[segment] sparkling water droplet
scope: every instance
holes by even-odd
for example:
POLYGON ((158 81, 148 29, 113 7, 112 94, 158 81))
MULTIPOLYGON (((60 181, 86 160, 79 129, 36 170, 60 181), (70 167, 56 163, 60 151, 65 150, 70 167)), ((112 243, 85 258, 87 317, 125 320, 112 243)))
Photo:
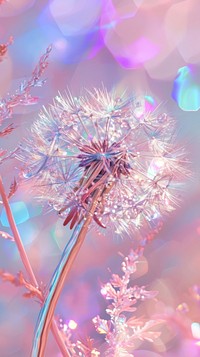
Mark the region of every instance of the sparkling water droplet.
POLYGON ((140 119, 145 113, 145 98, 141 96, 142 97, 139 97, 135 98, 133 102, 134 110, 133 112, 135 117, 138 119, 140 119))
POLYGON ((153 159, 150 164, 148 170, 148 177, 152 179, 164 168, 164 160, 161 158, 155 158, 157 159, 153 159))
POLYGON ((24 172, 23 175, 24 178, 30 178, 34 175, 30 172, 24 172))

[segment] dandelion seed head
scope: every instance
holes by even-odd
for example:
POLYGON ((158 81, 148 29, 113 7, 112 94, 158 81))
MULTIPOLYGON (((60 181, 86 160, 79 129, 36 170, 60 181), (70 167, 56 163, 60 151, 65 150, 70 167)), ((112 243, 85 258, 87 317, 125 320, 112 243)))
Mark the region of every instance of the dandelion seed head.
POLYGON ((132 98, 124 94, 110 93, 103 87, 86 93, 79 97, 73 97, 69 91, 63 95, 59 94, 48 109, 44 108, 37 121, 32 126, 17 155, 18 159, 23 162, 23 174, 26 179, 33 180, 38 198, 60 214, 64 219, 64 225, 69 224, 71 229, 86 216, 96 190, 101 188, 102 192, 92 222, 102 231, 107 229, 122 236, 131 236, 145 227, 152 227, 157 219, 174 210, 179 203, 179 194, 180 188, 188 174, 187 161, 183 147, 179 148, 174 140, 175 134, 175 120, 165 113, 160 113, 160 106, 152 110, 148 110, 145 97, 132 98))

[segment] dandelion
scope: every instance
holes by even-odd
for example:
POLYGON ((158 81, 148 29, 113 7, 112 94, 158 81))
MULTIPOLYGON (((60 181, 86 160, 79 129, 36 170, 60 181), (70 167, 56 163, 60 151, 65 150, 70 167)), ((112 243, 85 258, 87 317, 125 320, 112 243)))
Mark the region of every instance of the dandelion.
POLYGON ((184 147, 178 147, 175 141, 175 120, 165 113, 160 113, 159 106, 151 111, 147 110, 145 97, 129 98, 124 95, 118 96, 114 92, 110 94, 103 88, 87 92, 85 96, 74 97, 68 92, 63 96, 59 94, 48 110, 44 109, 39 118, 33 125, 25 140, 21 145, 18 157, 23 163, 23 174, 26 179, 32 180, 37 197, 50 208, 56 210, 63 219, 63 224, 74 228, 72 236, 64 251, 60 262, 55 272, 50 285, 49 294, 40 315, 33 350, 33 356, 42 356, 44 349, 51 317, 67 274, 82 244, 89 227, 93 225, 102 231, 108 232, 110 230, 115 234, 134 237, 145 229, 155 227, 155 223, 164 215, 174 210, 179 205, 181 184, 188 173, 184 147))
POLYGON ((177 148, 174 142, 174 120, 166 114, 159 114, 157 109, 153 112, 145 112, 145 107, 142 98, 132 101, 122 96, 121 98, 102 89, 88 94, 87 98, 74 98, 68 93, 65 98, 60 95, 56 97, 55 101, 48 111, 46 109, 40 114, 40 118, 32 127, 27 139, 21 146, 21 151, 18 158, 25 163, 24 174, 26 178, 36 177, 34 190, 40 200, 59 212, 64 219, 64 225, 70 223, 71 228, 87 216, 90 204, 97 189, 102 188, 101 196, 93 218, 99 227, 112 228, 114 232, 121 235, 132 235, 146 225, 152 225, 155 218, 173 210, 179 204, 179 192, 183 179, 187 173, 184 148, 177 148), (141 114, 138 120, 138 110, 141 114))

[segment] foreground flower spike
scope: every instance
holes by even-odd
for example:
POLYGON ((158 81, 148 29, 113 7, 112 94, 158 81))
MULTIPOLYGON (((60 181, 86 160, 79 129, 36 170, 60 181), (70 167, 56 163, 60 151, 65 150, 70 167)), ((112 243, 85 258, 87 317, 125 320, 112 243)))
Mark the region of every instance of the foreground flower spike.
POLYGON ((104 334, 108 347, 105 352, 105 356, 110 357, 133 357, 132 353, 137 347, 136 341, 140 340, 142 341, 146 340, 152 342, 160 336, 160 332, 155 330, 154 327, 164 322, 161 320, 145 320, 144 317, 138 317, 137 311, 138 303, 146 300, 147 299, 154 299, 158 292, 146 290, 144 286, 130 286, 130 282, 131 276, 135 274, 139 263, 139 259, 142 253, 141 248, 137 252, 131 251, 122 264, 122 268, 123 276, 121 277, 117 274, 112 274, 112 278, 109 282, 102 286, 101 293, 105 299, 111 302, 106 311, 110 318, 109 320, 102 319, 98 316, 93 319, 94 324, 96 329, 99 334, 104 334))
POLYGON ((43 356, 49 328, 55 307, 66 278, 76 257, 91 224, 108 234, 109 230, 114 234, 133 237, 139 232, 147 228, 155 228, 155 224, 161 216, 175 209, 179 202, 180 188, 185 177, 188 173, 184 149, 177 147, 174 141, 175 125, 174 119, 164 113, 159 114, 159 106, 153 111, 148 111, 145 97, 140 97, 135 99, 108 93, 106 88, 99 90, 95 89, 84 97, 74 97, 68 92, 64 97, 60 95, 56 97, 54 103, 48 110, 44 108, 39 120, 34 124, 21 146, 17 157, 24 163, 23 172, 24 177, 32 181, 38 198, 49 207, 57 210, 64 219, 64 225, 69 224, 74 231, 70 240, 53 275, 49 289, 49 293, 45 301, 38 319, 32 353, 33 357, 43 356))
POLYGON ((89 337, 88 337, 83 340, 71 341, 74 340, 72 331, 74 330, 70 328, 70 324, 63 323, 62 319, 59 319, 60 327, 60 331, 62 334, 63 339, 68 349, 70 356, 71 357, 78 357, 76 356, 83 357, 99 357, 100 353, 94 345, 94 340, 89 337))

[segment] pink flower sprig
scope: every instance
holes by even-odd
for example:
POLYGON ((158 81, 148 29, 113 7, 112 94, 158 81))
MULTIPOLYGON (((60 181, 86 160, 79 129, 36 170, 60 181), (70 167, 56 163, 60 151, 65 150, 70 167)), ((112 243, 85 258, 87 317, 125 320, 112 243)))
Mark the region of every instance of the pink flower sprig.
MULTIPOLYGON (((50 45, 46 50, 46 51, 41 57, 32 74, 31 78, 27 81, 22 82, 19 89, 12 95, 7 98, 0 98, 0 127, 1 127, 5 119, 10 119, 13 115, 13 108, 20 105, 30 105, 38 103, 38 97, 33 97, 30 92, 33 87, 41 86, 47 81, 40 79, 48 65, 48 59, 52 48, 50 45)), ((0 130, 0 138, 4 137, 12 133, 14 129, 14 124, 9 124, 9 125, 0 130)), ((2 150, 0 147, 0 165, 4 161, 13 156, 14 152, 8 153, 7 150, 2 150)), ((4 48, 4 53, 10 43, 9 41, 6 45, 0 45, 0 60, 1 58, 1 54, 4 48)))
MULTIPOLYGON (((100 354, 94 345, 94 341, 89 337, 83 341, 78 340, 74 342, 72 340, 72 332, 70 328, 65 324, 64 325, 60 319, 57 323, 63 343, 64 343, 70 356, 71 357, 78 357, 76 356, 85 357, 96 357, 100 356, 100 354)), ((42 284, 38 287, 36 287, 32 284, 26 280, 22 272, 20 272, 16 275, 11 274, 11 273, 6 271, 0 270, 0 277, 4 282, 8 282, 12 284, 17 287, 22 287, 26 289, 26 293, 23 293, 23 297, 28 299, 32 298, 39 302, 42 305, 44 301, 46 291, 46 287, 42 284)), ((5 239, 9 239, 12 241, 14 241, 13 237, 6 233, 0 231, 0 236, 5 239)))
POLYGON ((69 327, 69 326, 63 323, 62 320, 59 320, 60 331, 61 331, 63 339, 71 357, 78 357, 76 356, 85 357, 99 357, 100 353, 94 345, 94 340, 89 337, 85 339, 87 340, 82 341, 78 340, 74 342, 75 341, 72 341, 73 336, 72 331, 69 327))
POLYGON ((20 286, 26 288, 27 292, 22 295, 26 298, 36 298, 42 303, 44 300, 43 294, 42 290, 38 287, 35 287, 25 279, 23 273, 21 272, 19 272, 16 276, 8 272, 6 272, 2 270, 0 270, 0 275, 1 279, 5 282, 9 282, 14 285, 16 286, 20 286))
POLYGON ((1 231, 0 232, 0 237, 4 239, 9 240, 13 242, 14 242, 14 238, 9 234, 7 232, 1 231))
MULTIPOLYGON (((12 95, 7 98, 0 98, 0 126, 4 120, 12 117, 13 113, 13 108, 20 105, 29 105, 36 104, 38 101, 38 97, 33 97, 30 92, 33 87, 39 87, 43 85, 46 81, 44 78, 44 80, 40 79, 48 65, 48 60, 50 52, 51 52, 52 46, 49 46, 46 50, 46 51, 41 57, 32 74, 31 78, 22 82, 19 88, 16 92, 16 93, 12 95)), ((5 128, 4 131, 5 133, 5 128)))
POLYGON ((130 286, 130 281, 131 277, 137 270, 137 266, 139 263, 139 258, 142 253, 142 249, 139 249, 138 252, 131 251, 129 255, 123 260, 122 267, 123 276, 121 277, 117 274, 113 274, 109 282, 102 286, 101 292, 104 298, 112 303, 106 308, 106 312, 110 317, 108 320, 102 319, 97 315, 93 320, 97 333, 105 335, 105 339, 108 345, 108 349, 106 350, 105 355, 111 357, 133 356, 132 352, 136 349, 136 340, 146 340, 152 342, 160 336, 160 332, 152 330, 155 326, 163 322, 162 320, 146 320, 142 317, 136 314, 138 302, 141 302, 147 299, 154 299, 157 294, 155 291, 149 291, 143 286, 130 286))
MULTIPOLYGON (((7 52, 8 48, 13 42, 13 38, 11 35, 9 39, 7 42, 8 43, 2 44, 0 44, 0 62, 3 60, 7 52)), ((0 2, 0 6, 1 4, 3 2, 0 2)))

